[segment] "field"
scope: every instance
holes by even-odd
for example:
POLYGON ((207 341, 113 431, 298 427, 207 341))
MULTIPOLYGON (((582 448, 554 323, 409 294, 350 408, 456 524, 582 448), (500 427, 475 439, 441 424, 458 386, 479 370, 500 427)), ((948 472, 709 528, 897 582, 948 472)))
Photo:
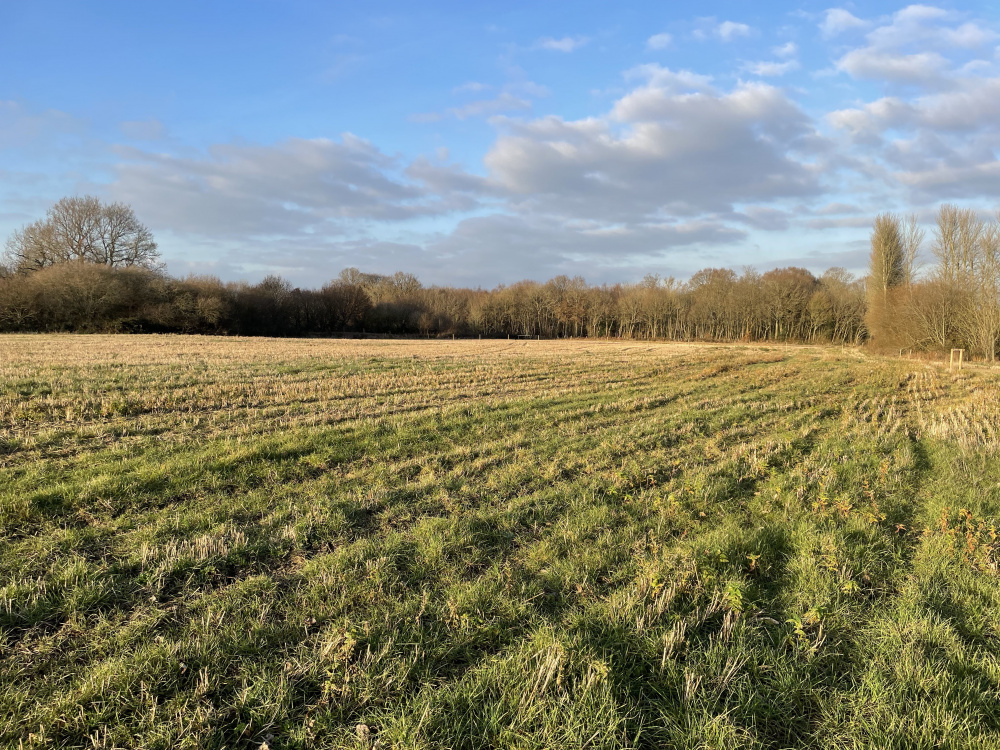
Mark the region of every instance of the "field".
POLYGON ((345 341, 28 335, 0 337, 0 746, 16 748, 479 748, 1000 748, 1000 545, 995 527, 1000 506, 1000 372, 873 357, 852 349, 526 341, 345 341))

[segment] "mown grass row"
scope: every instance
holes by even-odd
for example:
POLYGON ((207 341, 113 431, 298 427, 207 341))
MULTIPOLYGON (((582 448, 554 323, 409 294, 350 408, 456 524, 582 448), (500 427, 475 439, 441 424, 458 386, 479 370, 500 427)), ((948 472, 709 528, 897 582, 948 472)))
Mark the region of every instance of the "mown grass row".
POLYGON ((29 747, 717 747, 1000 747, 1000 555, 994 526, 1000 501, 1000 473, 991 436, 999 381, 990 373, 955 374, 833 350, 482 342, 257 342, 184 338, 12 337, 3 342, 0 451, 0 744, 29 747), (961 433, 962 420, 988 426, 961 433), (109 398, 131 406, 108 410, 109 398))

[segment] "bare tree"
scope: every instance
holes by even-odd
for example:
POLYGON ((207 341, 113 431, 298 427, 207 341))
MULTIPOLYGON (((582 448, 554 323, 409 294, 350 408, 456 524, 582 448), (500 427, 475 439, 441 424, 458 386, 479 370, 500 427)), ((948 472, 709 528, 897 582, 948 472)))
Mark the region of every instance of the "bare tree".
POLYGON ((915 214, 910 214, 901 225, 901 236, 903 247, 903 283, 909 287, 916 281, 916 277, 919 272, 918 259, 920 250, 925 238, 925 231, 919 224, 915 214))
POLYGON ((933 251, 938 262, 936 273, 938 280, 951 284, 968 285, 969 280, 975 275, 979 240, 984 228, 984 224, 972 209, 962 209, 950 204, 941 205, 938 216, 933 251))
POLYGON ((871 246, 869 280, 869 285, 875 294, 887 300, 889 289, 906 283, 906 251, 901 220, 897 215, 890 213, 882 213, 875 218, 871 235, 871 246))
POLYGON ((43 220, 39 220, 16 230, 7 240, 5 249, 7 263, 14 272, 23 273, 38 270, 54 264, 64 259, 57 244, 54 226, 43 220))
POLYGON ((937 262, 931 278, 936 287, 935 341, 942 346, 961 344, 978 349, 978 345, 972 343, 978 336, 982 321, 977 321, 979 314, 978 306, 984 302, 981 273, 984 269, 981 244, 985 226, 973 210, 946 204, 939 209, 935 230, 935 240, 932 249, 937 262))
POLYGON ((983 352, 989 361, 995 361, 997 347, 1000 342, 1000 214, 996 220, 986 225, 980 237, 977 288, 977 303, 974 316, 978 348, 983 352))
POLYGON ((822 293, 827 296, 831 321, 830 336, 833 341, 847 343, 858 343, 864 337, 866 305, 864 281, 857 279, 843 268, 835 267, 826 271, 820 279, 822 293))
POLYGON ((893 291, 907 283, 907 252, 902 222, 896 214, 882 213, 875 218, 870 239, 871 245, 868 284, 868 308, 866 323, 870 334, 877 344, 885 344, 896 338, 895 325, 899 316, 898 301, 893 291))
POLYGON ((962 303, 956 324, 959 335, 972 351, 982 355, 989 361, 994 361, 1000 332, 1000 227, 994 222, 986 223, 972 215, 962 219, 961 244, 970 243, 971 269, 960 283, 962 303))
POLYGON ((80 261, 115 267, 156 267, 159 257, 156 244, 149 229, 139 222, 131 208, 122 203, 104 204, 93 196, 63 198, 48 210, 46 217, 15 231, 7 241, 6 252, 9 264, 16 272, 26 273, 67 261, 80 261))
POLYGON ((102 207, 98 229, 98 242, 95 246, 92 258, 94 262, 99 262, 109 266, 146 266, 154 263, 158 257, 157 246, 149 229, 139 222, 131 208, 123 203, 115 203, 102 207))

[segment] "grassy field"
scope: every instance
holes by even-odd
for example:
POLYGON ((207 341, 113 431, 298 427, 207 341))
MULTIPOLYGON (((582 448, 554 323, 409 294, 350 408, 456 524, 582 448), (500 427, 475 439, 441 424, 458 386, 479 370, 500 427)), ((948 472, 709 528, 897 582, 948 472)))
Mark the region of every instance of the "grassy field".
POLYGON ((103 748, 481 748, 1000 748, 1000 547, 994 526, 1000 507, 1000 373, 877 358, 841 349, 566 342, 439 342, 210 339, 189 337, 0 336, 0 747, 103 748))

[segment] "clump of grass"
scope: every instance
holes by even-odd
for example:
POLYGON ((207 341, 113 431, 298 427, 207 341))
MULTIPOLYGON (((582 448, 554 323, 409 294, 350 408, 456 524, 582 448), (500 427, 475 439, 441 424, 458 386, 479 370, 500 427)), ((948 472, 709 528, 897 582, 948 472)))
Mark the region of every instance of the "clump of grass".
POLYGON ((545 342, 272 341, 183 337, 9 336, 0 338, 0 742, 15 747, 714 747, 1000 747, 1000 584, 996 522, 1000 499, 995 437, 997 377, 988 371, 948 374, 931 366, 828 349, 545 342))

